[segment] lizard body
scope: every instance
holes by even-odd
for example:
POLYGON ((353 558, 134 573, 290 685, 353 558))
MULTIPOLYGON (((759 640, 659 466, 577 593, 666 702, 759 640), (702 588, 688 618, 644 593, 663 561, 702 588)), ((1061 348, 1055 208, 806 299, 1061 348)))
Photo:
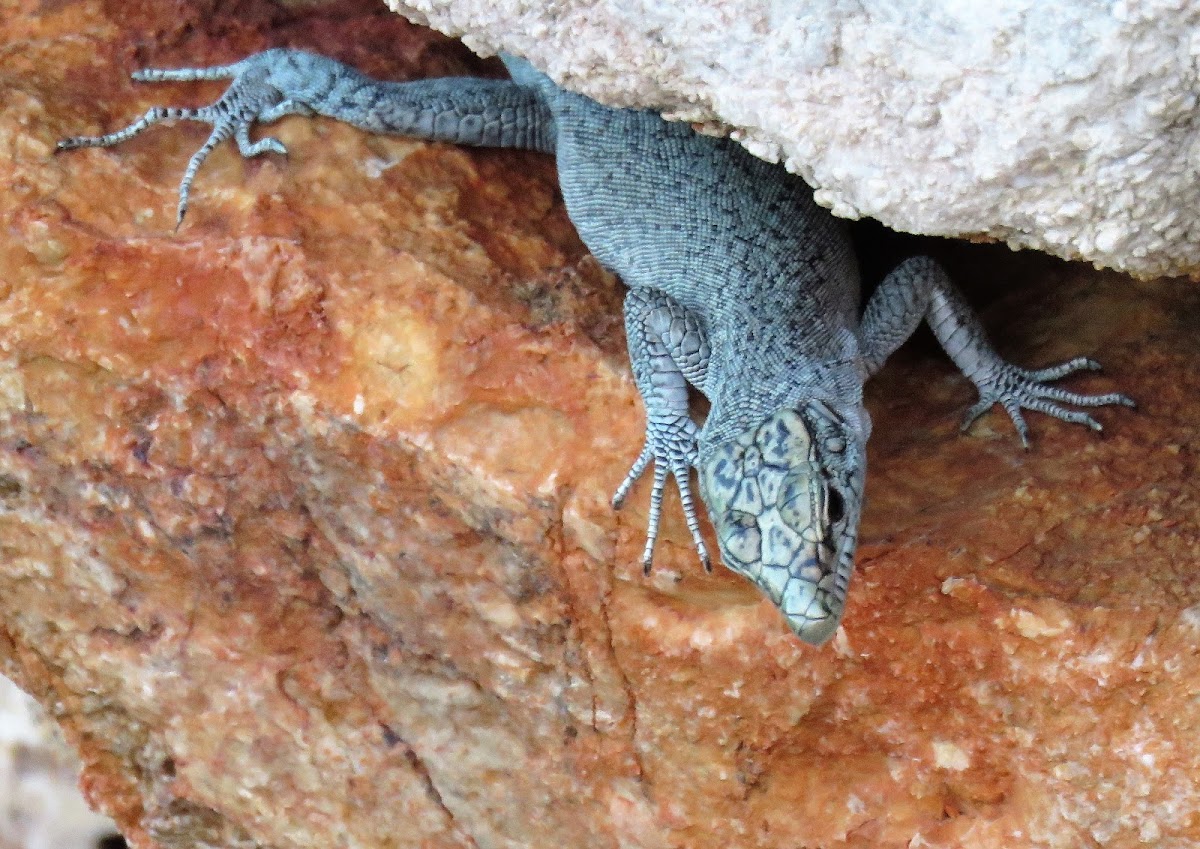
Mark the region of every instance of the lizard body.
POLYGON ((885 279, 860 315, 859 273, 843 225, 814 203, 810 188, 780 167, 755 158, 730 139, 705 136, 648 110, 612 109, 558 87, 522 60, 504 57, 513 81, 460 78, 397 83, 374 80, 334 60, 297 50, 273 49, 220 68, 140 71, 138 81, 234 79, 217 103, 198 109, 155 108, 118 133, 63 140, 59 149, 117 144, 162 119, 192 119, 213 124, 213 133, 189 163, 180 186, 179 222, 185 215, 191 183, 209 151, 232 136, 244 156, 286 151, 277 139, 250 140, 249 127, 293 113, 326 115, 369 130, 474 145, 527 148, 555 154, 567 211, 588 249, 629 286, 624 317, 633 372, 647 411, 646 444, 613 499, 618 507, 646 468, 655 467, 644 566, 650 568, 667 477, 676 480, 697 553, 709 565, 691 489, 690 470, 698 468, 701 494, 713 521, 725 565, 753 581, 780 608, 795 634, 816 645, 832 636, 843 614, 862 507, 870 419, 863 405, 863 384, 925 318, 952 359, 981 392, 963 428, 997 402, 1004 406, 1027 444, 1022 408, 1101 429, 1090 415, 1061 405, 1133 404, 1123 394, 1081 395, 1047 383, 1098 364, 1084 357, 1034 372, 1017 368, 994 354, 975 316, 941 269, 927 257, 908 259, 885 279), (689 386, 703 393, 712 404, 702 428, 687 411, 689 386))

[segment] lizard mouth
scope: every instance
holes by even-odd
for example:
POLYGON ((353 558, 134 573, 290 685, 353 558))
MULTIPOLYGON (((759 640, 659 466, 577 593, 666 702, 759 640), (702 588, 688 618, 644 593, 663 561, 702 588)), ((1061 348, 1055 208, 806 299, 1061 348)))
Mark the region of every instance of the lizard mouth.
POLYGON ((819 645, 832 637, 840 622, 852 569, 858 511, 852 488, 843 484, 846 466, 863 467, 849 456, 858 444, 827 404, 811 402, 798 409, 785 408, 774 413, 759 425, 716 447, 701 465, 702 487, 726 565, 755 583, 781 610, 790 628, 804 641, 819 645))

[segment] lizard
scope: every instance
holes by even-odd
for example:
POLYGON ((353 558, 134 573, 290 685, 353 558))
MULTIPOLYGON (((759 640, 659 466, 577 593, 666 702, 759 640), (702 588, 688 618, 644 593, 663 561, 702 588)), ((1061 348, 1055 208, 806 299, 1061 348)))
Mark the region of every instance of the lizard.
POLYGON ((944 270, 928 256, 911 257, 889 273, 862 307, 860 277, 845 224, 816 204, 809 186, 779 165, 754 157, 733 139, 703 134, 648 109, 612 108, 560 87, 523 59, 502 55, 511 80, 463 77, 395 82, 376 80, 328 57, 291 48, 273 48, 221 67, 137 70, 134 81, 233 80, 218 101, 200 108, 153 107, 126 128, 108 134, 63 139, 56 150, 115 145, 164 120, 195 120, 214 128, 185 169, 178 191, 177 226, 184 220, 194 179, 209 152, 232 136, 243 156, 288 152, 276 137, 251 141, 250 128, 293 114, 326 116, 371 131, 467 145, 531 149, 554 155, 567 213, 588 250, 627 286, 623 317, 634 378, 646 411, 645 444, 611 500, 617 509, 653 463, 643 569, 650 572, 668 479, 673 477, 696 553, 707 570, 712 568, 691 486, 693 469, 726 566, 758 586, 801 640, 819 646, 836 632, 845 608, 863 505, 867 442, 873 426, 863 400, 863 385, 924 319, 980 397, 963 418, 963 431, 997 403, 1012 419, 1022 446, 1030 446, 1023 409, 1101 430, 1100 422, 1079 407, 1135 404, 1121 393, 1079 394, 1052 383, 1100 364, 1084 356, 1033 371, 1008 363, 992 349, 981 323, 944 270), (711 406, 701 425, 688 411, 690 390, 702 392, 711 406))

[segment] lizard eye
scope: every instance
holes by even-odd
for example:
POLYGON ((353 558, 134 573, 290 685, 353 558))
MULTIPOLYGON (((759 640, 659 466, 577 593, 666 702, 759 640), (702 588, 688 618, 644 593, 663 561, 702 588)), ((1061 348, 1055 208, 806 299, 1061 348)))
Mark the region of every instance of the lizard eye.
POLYGON ((843 499, 839 493, 830 487, 826 494, 828 515, 830 522, 835 524, 839 522, 844 518, 845 512, 843 499))

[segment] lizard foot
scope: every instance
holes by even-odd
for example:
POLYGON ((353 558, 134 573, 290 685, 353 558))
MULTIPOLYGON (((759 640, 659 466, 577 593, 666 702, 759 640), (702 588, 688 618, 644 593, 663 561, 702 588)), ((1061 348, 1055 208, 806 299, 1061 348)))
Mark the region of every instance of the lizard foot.
POLYGON ((1112 405, 1137 406, 1132 399, 1122 393, 1112 393, 1091 395, 1067 391, 1048 383, 1081 371, 1095 371, 1100 369, 1100 364, 1091 358, 1080 357, 1057 365, 1037 370, 1028 370, 1000 361, 983 377, 975 381, 981 395, 980 400, 967 411, 960 429, 965 431, 993 405, 999 403, 1013 420, 1023 447, 1029 448, 1028 429, 1021 411, 1027 409, 1045 413, 1066 422, 1083 424, 1095 431, 1102 431, 1102 425, 1086 412, 1065 408, 1063 404, 1088 407, 1112 405))
POLYGON ((673 476, 678 488, 687 523, 695 548, 706 571, 712 572, 712 564, 700 532, 700 524, 691 488, 690 474, 698 459, 696 426, 688 417, 678 420, 661 421, 652 419, 647 426, 646 444, 612 498, 612 505, 616 510, 621 507, 634 484, 653 460, 654 470, 646 543, 642 558, 643 573, 647 575, 651 572, 653 552, 658 536, 662 504, 668 473, 673 476))
POLYGON ((189 120, 210 124, 213 129, 206 143, 191 157, 180 184, 176 226, 181 224, 187 210, 190 190, 195 177, 202 164, 216 146, 230 137, 234 138, 242 155, 247 158, 267 153, 287 154, 286 148, 280 140, 270 137, 251 142, 249 131, 254 122, 269 123, 289 114, 313 114, 303 103, 289 99, 269 81, 272 69, 284 51, 268 50, 231 65, 207 68, 145 69, 132 73, 132 80, 146 82, 234 79, 220 99, 208 106, 197 108, 153 107, 126 128, 104 135, 72 137, 58 142, 56 152, 86 147, 106 147, 116 145, 137 135, 154 124, 164 121, 189 120))

